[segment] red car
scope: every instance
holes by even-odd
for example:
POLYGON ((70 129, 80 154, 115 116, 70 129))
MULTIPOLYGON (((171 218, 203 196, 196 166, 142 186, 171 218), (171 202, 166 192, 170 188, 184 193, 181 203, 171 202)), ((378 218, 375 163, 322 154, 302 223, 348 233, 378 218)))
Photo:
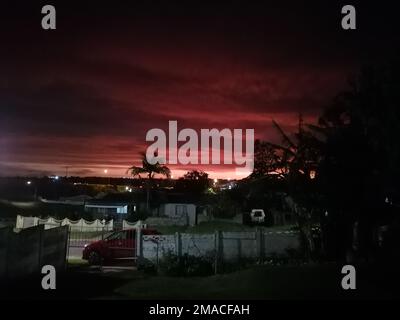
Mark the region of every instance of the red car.
MULTIPOLYGON (((130 258, 135 258, 136 229, 128 229, 126 230, 118 231, 113 233, 102 240, 96 241, 89 244, 85 245, 82 257, 84 260, 88 260, 89 264, 93 265, 97 265, 104 261, 109 261, 117 259, 130 258)), ((160 234, 159 232, 153 229, 141 229, 142 235, 153 235, 160 234)))

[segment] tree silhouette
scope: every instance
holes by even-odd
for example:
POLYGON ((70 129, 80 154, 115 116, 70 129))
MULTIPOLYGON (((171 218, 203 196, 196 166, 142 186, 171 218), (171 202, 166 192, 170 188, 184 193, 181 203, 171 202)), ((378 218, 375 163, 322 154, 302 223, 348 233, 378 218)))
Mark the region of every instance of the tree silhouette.
POLYGON ((352 239, 351 231, 355 222, 363 226, 365 234, 365 250, 371 250, 373 229, 385 219, 383 207, 386 197, 390 201, 399 196, 398 185, 400 178, 400 142, 398 138, 400 134, 400 77, 400 65, 398 60, 384 66, 370 66, 362 69, 357 78, 350 83, 350 89, 338 95, 331 106, 324 111, 318 122, 326 137, 324 147, 322 151, 323 158, 320 164, 321 183, 321 191, 326 196, 327 204, 334 216, 335 221, 343 225, 342 238, 347 233, 347 241, 343 246, 349 247, 352 239))
POLYGON ((281 143, 277 144, 270 142, 256 142, 255 147, 255 168, 250 178, 269 177, 268 180, 263 179, 263 183, 272 186, 271 179, 280 180, 282 183, 275 183, 276 187, 281 188, 283 183, 283 189, 286 194, 286 203, 295 214, 300 231, 304 240, 304 247, 307 254, 310 256, 313 250, 312 229, 314 213, 318 211, 317 195, 314 180, 315 176, 311 174, 317 171, 318 164, 321 158, 320 155, 321 142, 314 133, 315 129, 304 125, 301 114, 299 115, 298 130, 292 139, 275 120, 272 121, 273 125, 280 135, 281 139, 281 143))
POLYGON ((206 172, 195 170, 186 172, 183 177, 177 180, 175 187, 176 191, 182 191, 200 194, 204 193, 210 185, 210 181, 206 172))
POLYGON ((137 166, 133 166, 128 169, 132 176, 141 178, 143 174, 147 177, 146 186, 146 209, 149 210, 150 190, 153 184, 155 174, 156 175, 161 175, 170 178, 171 173, 170 169, 166 166, 162 165, 157 162, 153 164, 148 161, 145 153, 141 153, 142 159, 142 167, 137 166))
POLYGON ((277 152, 276 147, 267 142, 256 139, 254 146, 254 168, 250 178, 260 178, 272 173, 279 174, 281 173, 281 170, 278 170, 280 166, 280 158, 277 152))

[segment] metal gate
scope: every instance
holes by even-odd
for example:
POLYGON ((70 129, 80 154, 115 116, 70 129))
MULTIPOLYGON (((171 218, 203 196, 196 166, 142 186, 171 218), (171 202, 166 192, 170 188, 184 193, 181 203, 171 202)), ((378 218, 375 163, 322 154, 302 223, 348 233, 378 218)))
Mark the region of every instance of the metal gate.
POLYGON ((94 242, 101 240, 106 240, 107 242, 101 245, 101 250, 97 249, 95 244, 87 249, 86 256, 90 256, 90 251, 96 251, 98 258, 97 260, 100 265, 107 264, 120 265, 133 264, 136 260, 136 246, 137 228, 133 228, 115 231, 111 231, 104 229, 100 231, 87 229, 82 230, 70 228, 69 232, 68 249, 68 261, 82 259, 83 252, 86 246, 94 242))

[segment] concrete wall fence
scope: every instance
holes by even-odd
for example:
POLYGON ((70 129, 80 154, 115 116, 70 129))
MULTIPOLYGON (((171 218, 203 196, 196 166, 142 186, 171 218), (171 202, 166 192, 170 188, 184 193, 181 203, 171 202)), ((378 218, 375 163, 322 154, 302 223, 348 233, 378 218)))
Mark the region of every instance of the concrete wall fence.
POLYGON ((44 225, 41 225, 14 232, 12 228, 4 228, 0 229, 0 279, 12 279, 19 278, 35 274, 40 274, 42 266, 47 265, 52 265, 58 270, 62 270, 65 268, 68 237, 68 227, 64 226, 50 229, 45 229, 44 225))
POLYGON ((254 232, 225 232, 217 231, 213 234, 193 234, 177 233, 173 235, 139 235, 137 240, 139 245, 137 253, 138 257, 156 263, 168 252, 172 252, 180 256, 187 254, 197 256, 217 255, 217 257, 223 261, 237 261, 244 258, 257 259, 263 259, 276 254, 286 255, 286 249, 292 248, 296 250, 300 246, 298 232, 265 232, 262 228, 254 232))

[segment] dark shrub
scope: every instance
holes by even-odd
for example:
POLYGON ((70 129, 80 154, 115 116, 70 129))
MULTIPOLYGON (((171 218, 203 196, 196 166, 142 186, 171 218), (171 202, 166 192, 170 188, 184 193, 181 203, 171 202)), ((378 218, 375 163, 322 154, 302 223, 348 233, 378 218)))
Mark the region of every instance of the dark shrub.
POLYGON ((198 257, 186 254, 185 254, 180 257, 172 252, 167 252, 164 256, 159 263, 159 273, 170 276, 207 276, 213 274, 213 260, 212 255, 207 255, 204 257, 198 257))

